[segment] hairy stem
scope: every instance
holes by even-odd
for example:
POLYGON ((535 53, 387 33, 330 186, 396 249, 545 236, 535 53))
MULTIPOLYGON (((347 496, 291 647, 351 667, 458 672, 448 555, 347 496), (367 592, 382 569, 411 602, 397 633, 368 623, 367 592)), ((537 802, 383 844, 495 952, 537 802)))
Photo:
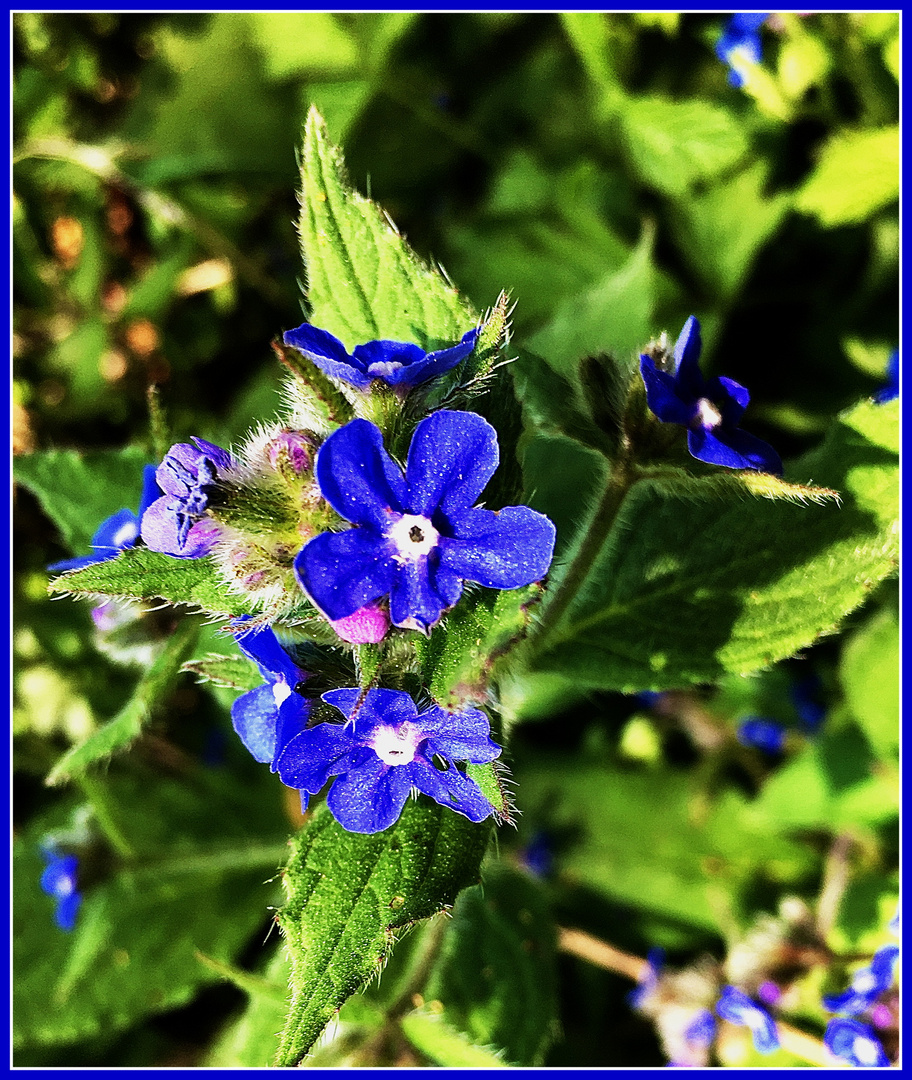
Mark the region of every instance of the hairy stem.
POLYGON ((91 776, 85 774, 76 777, 76 781, 93 810, 98 826, 113 849, 123 858, 129 860, 135 859, 136 853, 132 845, 122 831, 116 820, 110 797, 104 785, 99 783, 91 776))

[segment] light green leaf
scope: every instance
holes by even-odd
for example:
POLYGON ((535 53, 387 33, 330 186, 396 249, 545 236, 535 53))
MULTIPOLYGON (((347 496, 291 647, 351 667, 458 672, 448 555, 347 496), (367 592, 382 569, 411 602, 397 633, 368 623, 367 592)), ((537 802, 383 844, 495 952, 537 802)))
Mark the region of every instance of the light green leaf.
POLYGON ((899 194, 899 126, 890 126, 879 129, 840 133, 832 137, 825 147, 816 168, 797 194, 795 204, 796 209, 815 216, 827 227, 864 221, 873 213, 897 199, 899 194))
POLYGON ((898 756, 900 723, 900 686, 899 624, 894 612, 884 608, 846 642, 841 661, 840 673, 848 707, 868 738, 878 756, 889 759, 898 756))
POLYGON ((445 1021, 465 1034, 473 1045, 502 1049, 504 1061, 515 1065, 540 1065, 557 1032, 556 927, 541 885, 527 874, 495 864, 485 868, 481 887, 463 891, 453 910, 440 955, 423 994, 427 1002, 442 1002, 445 1021))
POLYGON ((102 451, 84 454, 71 450, 51 450, 13 457, 13 473, 15 481, 36 495, 43 509, 60 531, 61 537, 74 554, 89 554, 91 539, 101 523, 115 512, 126 507, 137 512, 141 493, 143 465, 150 463, 149 455, 138 446, 116 451, 102 451))
POLYGON ((329 142, 321 116, 312 108, 306 122, 302 155, 299 234, 307 275, 307 297, 312 323, 336 335, 350 348, 370 340, 385 339, 414 342, 427 349, 452 344, 476 323, 476 315, 441 274, 422 263, 377 206, 349 187, 341 152, 329 142))
POLYGON ((205 657, 185 663, 182 669, 198 676, 200 681, 211 683, 216 686, 243 691, 249 691, 263 684, 263 679, 256 665, 245 656, 209 654, 205 657))
POLYGON ((227 617, 255 613, 246 598, 231 591, 219 578, 215 565, 209 557, 194 559, 181 559, 140 547, 123 551, 118 557, 61 575, 49 583, 48 592, 82 596, 104 595, 131 600, 163 599, 173 604, 189 605, 210 613, 227 617))
POLYGON ((682 198, 695 183, 715 177, 737 163, 748 152, 748 143, 741 124, 724 108, 703 100, 680 100, 654 95, 628 99, 620 115, 621 132, 631 164, 642 181, 662 193, 675 198, 682 198))
POLYGON ((265 71, 268 78, 278 80, 302 76, 311 77, 343 76, 357 69, 359 51, 357 42, 335 13, 317 11, 260 11, 247 14, 252 38, 263 55, 265 71))
POLYGON ((453 903, 460 890, 478 881, 480 864, 490 836, 490 821, 477 824, 422 797, 407 804, 397 823, 379 834, 360 834, 344 831, 323 803, 295 842, 295 850, 284 877, 287 902, 279 917, 293 964, 291 1006, 276 1063, 286 1066, 299 1064, 343 1002, 378 973, 397 939, 408 927, 453 903))
POLYGON ((268 993, 250 993, 250 999, 244 1012, 220 1034, 205 1063, 210 1068, 234 1069, 239 1068, 265 1068, 272 1064, 278 1041, 277 1033, 281 1030, 287 1008, 287 989, 290 973, 290 965, 284 948, 280 947, 272 955, 261 978, 268 986, 279 988, 282 993, 278 996, 268 993))
POLYGON ((402 1030, 412 1046, 431 1060, 435 1065, 450 1068, 500 1068, 507 1067, 496 1051, 475 1045, 472 1041, 450 1024, 444 1016, 421 1009, 405 1015, 400 1022, 402 1030))
POLYGON ((677 498, 673 484, 644 479, 631 488, 588 576, 535 664, 592 686, 629 692, 650 688, 658 690, 718 680, 725 672, 744 674, 764 668, 836 630, 844 616, 864 601, 873 585, 895 571, 898 557, 898 411, 895 404, 882 406, 863 403, 835 424, 824 443, 791 470, 840 491, 842 504, 796 505, 787 498, 752 498, 751 489, 770 480, 751 473, 739 497, 729 488, 740 483, 737 474, 720 471, 707 481, 707 494, 716 485, 718 498, 693 502, 694 490, 677 498))
POLYGON ((46 780, 49 785, 58 784, 82 773, 91 765, 105 760, 118 751, 124 749, 138 737, 159 703, 170 690, 180 673, 182 664, 195 646, 199 628, 194 620, 184 619, 169 639, 164 649, 144 674, 129 701, 113 719, 96 730, 82 742, 72 747, 57 763, 46 780))

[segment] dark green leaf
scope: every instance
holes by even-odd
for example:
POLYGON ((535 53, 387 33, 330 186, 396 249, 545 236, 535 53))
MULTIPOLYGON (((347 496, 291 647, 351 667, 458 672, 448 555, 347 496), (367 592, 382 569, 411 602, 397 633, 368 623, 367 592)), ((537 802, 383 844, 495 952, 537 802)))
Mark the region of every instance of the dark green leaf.
POLYGON ((899 625, 895 613, 883 609, 849 639, 843 653, 841 667, 841 678, 848 706, 879 756, 888 759, 898 756, 900 728, 900 652, 899 625))

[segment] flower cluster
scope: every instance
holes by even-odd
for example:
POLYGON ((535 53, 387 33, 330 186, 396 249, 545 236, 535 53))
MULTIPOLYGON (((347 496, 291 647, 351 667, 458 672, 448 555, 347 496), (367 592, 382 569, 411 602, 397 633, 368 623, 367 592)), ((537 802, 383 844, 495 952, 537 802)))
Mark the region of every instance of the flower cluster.
POLYGON ((836 1015, 828 1024, 823 1041, 832 1055, 857 1067, 883 1067, 891 1065, 882 1040, 885 1034, 896 1029, 898 1025, 898 999, 893 988, 895 970, 899 959, 899 946, 890 943, 877 951, 869 964, 855 972, 847 989, 841 994, 823 997, 824 1008, 836 1015))

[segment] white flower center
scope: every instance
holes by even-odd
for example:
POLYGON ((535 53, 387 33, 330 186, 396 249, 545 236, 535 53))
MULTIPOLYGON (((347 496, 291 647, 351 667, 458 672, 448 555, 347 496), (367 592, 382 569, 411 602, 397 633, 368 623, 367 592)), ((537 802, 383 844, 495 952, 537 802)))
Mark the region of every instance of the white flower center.
POLYGON ((696 420, 700 426, 707 430, 711 430, 722 423, 722 415, 710 400, 703 398, 697 402, 697 409, 696 420))
POLYGON ((399 362, 393 361, 379 361, 368 366, 367 373, 368 375, 375 378, 382 378, 389 375, 402 368, 403 365, 399 362))
POLYGON ((425 557, 437 546, 439 534, 427 518, 416 515, 404 514, 392 524, 387 534, 396 549, 395 559, 400 562, 416 561, 420 558, 425 557))
POLYGON ((284 678, 279 678, 272 686, 273 695, 277 709, 281 707, 282 703, 291 696, 292 690, 284 680, 284 678))
POLYGON ((418 744, 422 738, 421 728, 406 721, 397 727, 389 725, 384 725, 377 728, 369 744, 381 760, 388 765, 400 766, 409 764, 414 760, 418 744))
POLYGON ((856 975, 852 982, 852 987, 855 991, 863 994, 868 992, 876 987, 876 980, 874 975, 870 971, 864 970, 856 975))
POLYGON ((138 535, 138 529, 135 522, 126 522, 117 532, 113 538, 112 547, 120 548, 135 541, 138 535))
POLYGON ((877 1050, 873 1042, 870 1038, 863 1036, 856 1036, 853 1043, 853 1049, 856 1059, 863 1065, 875 1065, 878 1060, 878 1055, 877 1050))

